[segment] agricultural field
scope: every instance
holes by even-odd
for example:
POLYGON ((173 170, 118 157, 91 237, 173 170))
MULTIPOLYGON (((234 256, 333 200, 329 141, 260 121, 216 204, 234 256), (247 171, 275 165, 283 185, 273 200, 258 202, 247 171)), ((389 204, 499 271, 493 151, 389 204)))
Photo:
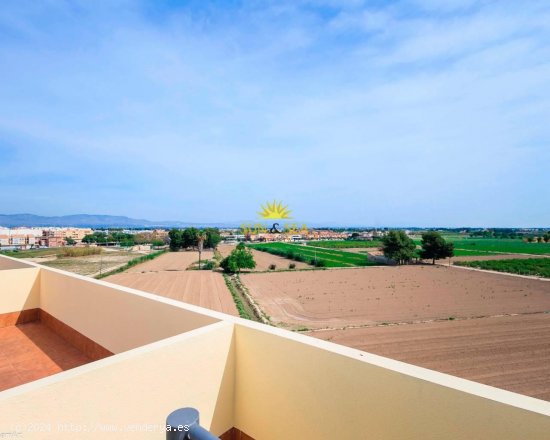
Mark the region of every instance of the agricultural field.
POLYGON ((462 270, 452 267, 424 265, 413 265, 400 267, 377 267, 340 270, 289 272, 241 275, 241 279, 264 312, 272 318, 272 323, 296 329, 303 327, 313 329, 409 322, 455 318, 466 318, 504 314, 545 312, 550 310, 550 282, 505 276, 495 273, 462 270))
MULTIPOLYGON (((489 253, 493 252, 504 253, 512 253, 539 255, 550 254, 550 243, 531 243, 525 242, 519 239, 496 239, 474 238, 464 238, 466 239, 449 240, 454 243, 456 250, 472 251, 479 252, 485 252, 489 253)), ((419 240, 417 244, 421 244, 419 240)))
MULTIPOLYGON (((198 251, 181 251, 179 252, 169 252, 153 260, 135 266, 128 269, 125 273, 140 273, 166 271, 179 271, 186 270, 196 262, 198 262, 198 251)), ((202 253, 201 260, 205 261, 213 258, 213 252, 210 250, 204 250, 202 253)))
MULTIPOLYGON (((252 270, 246 270, 244 271, 261 272, 270 270, 270 265, 275 265, 275 270, 289 270, 289 264, 294 264, 296 269, 311 269, 313 267, 305 262, 301 262, 290 260, 284 257, 263 252, 258 251, 260 250, 251 249, 256 264, 256 268, 252 270)), ((234 245, 226 245, 220 244, 217 249, 224 258, 228 256, 235 247, 234 245)))
POLYGON ((506 276, 501 274, 466 270, 438 265, 411 265, 398 267, 386 266, 337 270, 244 274, 240 278, 255 301, 275 326, 303 332, 307 335, 385 356, 550 401, 550 281, 506 276))
MULTIPOLYGON (((494 255, 496 254, 486 251, 484 251, 471 249, 465 250, 467 249, 456 249, 455 247, 454 252, 454 256, 461 257, 468 257, 483 256, 494 255)), ((497 254, 500 255, 507 255, 505 254, 497 254)))
POLYGON ((331 241, 327 240, 326 241, 320 240, 322 241, 307 241, 307 246, 336 249, 359 248, 376 248, 380 247, 382 243, 380 241, 358 240, 335 240, 331 241))
POLYGON ((445 373, 541 399, 550 400, 550 313, 535 314, 402 325, 311 332, 307 334, 314 337, 445 373))
MULTIPOLYGON (((222 274, 207 270, 185 270, 198 259, 198 252, 192 251, 185 252, 171 252, 164 254, 153 260, 136 266, 125 272, 106 277, 104 281, 137 289, 232 315, 238 316, 236 306, 223 278, 222 274)), ((210 252, 203 252, 203 258, 210 252)))
POLYGON ((250 248, 295 260, 297 261, 306 262, 319 267, 351 267, 374 266, 379 264, 368 260, 367 256, 357 253, 347 252, 338 250, 321 248, 285 243, 276 242, 274 243, 266 243, 249 245, 250 248))
POLYGON ((114 248, 104 248, 90 247, 76 248, 69 247, 65 248, 53 248, 22 251, 6 253, 8 255, 41 264, 50 267, 92 277, 116 269, 125 265, 131 260, 147 254, 149 252, 135 252, 114 248))
POLYGON ((469 261, 455 262, 456 265, 471 267, 488 270, 518 274, 523 275, 529 275, 550 278, 550 258, 528 258, 524 259, 513 259, 497 260, 475 261, 469 261))
POLYGON ((28 259, 32 258, 47 257, 53 257, 57 256, 61 248, 43 248, 39 249, 19 250, 1 251, 0 254, 1 254, 15 258, 28 259))

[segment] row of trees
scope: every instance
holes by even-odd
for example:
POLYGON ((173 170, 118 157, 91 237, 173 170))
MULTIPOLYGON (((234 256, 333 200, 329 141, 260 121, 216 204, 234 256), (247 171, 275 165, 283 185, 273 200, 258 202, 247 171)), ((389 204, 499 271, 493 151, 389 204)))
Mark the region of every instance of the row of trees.
POLYGON ((526 241, 530 243, 535 242, 542 243, 543 241, 546 243, 550 242, 550 232, 546 232, 544 235, 536 237, 531 236, 527 237, 526 241))
MULTIPOLYGON (((100 244, 111 243, 115 243, 126 247, 143 244, 151 244, 154 246, 162 246, 167 244, 167 239, 151 232, 147 232, 135 234, 130 234, 115 230, 108 233, 103 231, 96 231, 85 236, 82 241, 89 244, 92 243, 100 244)), ((71 245, 76 244, 74 240, 70 238, 65 239, 67 245, 71 245)))
POLYGON ((408 263, 415 258, 431 259, 433 264, 435 264, 435 260, 454 256, 454 247, 453 243, 447 243, 440 233, 433 231, 422 233, 421 250, 417 253, 416 245, 412 239, 403 231, 390 231, 387 235, 382 238, 382 248, 385 256, 400 264, 408 263))
POLYGON ((112 243, 117 243, 121 246, 132 246, 135 244, 133 235, 119 231, 112 231, 108 233, 101 231, 96 231, 92 233, 94 234, 89 234, 84 237, 82 241, 84 243, 95 243, 99 244, 112 243))
POLYGON ((207 228, 202 230, 192 227, 184 229, 173 229, 169 231, 170 247, 171 251, 176 251, 183 249, 193 248, 202 251, 202 247, 207 248, 215 249, 222 239, 219 230, 216 228, 207 228))
POLYGON ((524 239, 523 240, 531 243, 532 242, 550 242, 550 231, 545 232, 544 234, 539 230, 540 234, 531 234, 527 235, 523 233, 521 233, 514 229, 502 229, 490 229, 475 231, 470 232, 470 237, 495 238, 524 239))

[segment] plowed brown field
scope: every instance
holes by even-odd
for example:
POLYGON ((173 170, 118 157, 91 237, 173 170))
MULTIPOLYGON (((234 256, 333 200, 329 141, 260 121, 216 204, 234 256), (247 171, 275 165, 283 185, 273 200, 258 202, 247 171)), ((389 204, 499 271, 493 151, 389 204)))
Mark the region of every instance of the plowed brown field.
MULTIPOLYGON (((198 252, 178 252, 164 254, 156 259, 134 267, 128 271, 105 278, 106 281, 156 294, 173 299, 233 315, 238 316, 235 304, 221 274, 210 271, 185 270, 189 265, 198 260, 198 252)), ((203 258, 207 258, 207 252, 203 252, 203 258)))
MULTIPOLYGON (((183 251, 181 252, 169 252, 164 254, 157 258, 138 265, 131 268, 125 272, 129 273, 160 271, 179 271, 187 269, 188 267, 199 259, 198 252, 196 251, 183 251)), ((201 260, 211 259, 213 256, 213 252, 209 250, 202 252, 201 260)))
POLYGON ((315 337, 413 364, 541 399, 550 400, 550 314, 536 314, 503 317, 487 318, 381 327, 312 332, 307 334, 315 337))
POLYGON ((297 327, 319 328, 328 327, 339 327, 386 322, 406 322, 454 317, 470 317, 517 313, 530 313, 550 310, 550 281, 532 280, 475 271, 468 271, 440 266, 405 266, 401 267, 374 267, 357 269, 274 273, 241 275, 242 279, 260 306, 275 323, 297 327))

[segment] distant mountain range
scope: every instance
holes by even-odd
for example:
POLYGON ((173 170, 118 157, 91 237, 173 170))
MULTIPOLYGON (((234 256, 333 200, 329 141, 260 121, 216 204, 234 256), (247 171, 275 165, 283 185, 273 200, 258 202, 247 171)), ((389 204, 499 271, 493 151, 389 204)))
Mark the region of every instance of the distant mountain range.
POLYGON ((82 214, 49 217, 30 214, 0 214, 0 226, 9 227, 17 227, 21 226, 32 227, 48 226, 57 227, 81 227, 104 228, 125 228, 182 227, 198 226, 205 227, 209 226, 226 227, 231 227, 236 225, 228 224, 188 223, 177 221, 153 221, 142 219, 135 219, 124 216, 98 215, 82 214))

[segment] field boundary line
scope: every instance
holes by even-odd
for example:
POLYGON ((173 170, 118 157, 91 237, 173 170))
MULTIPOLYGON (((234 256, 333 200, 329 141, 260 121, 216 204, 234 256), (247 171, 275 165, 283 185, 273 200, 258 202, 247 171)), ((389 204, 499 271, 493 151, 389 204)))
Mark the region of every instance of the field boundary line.
POLYGON ((457 250, 472 252, 484 252, 488 254, 489 256, 492 255, 520 255, 538 257, 550 257, 550 255, 548 254, 536 254, 524 253, 514 252, 492 251, 486 251, 480 250, 468 249, 454 248, 457 250))
POLYGON ((494 318, 537 315, 542 314, 550 314, 550 311, 539 311, 535 312, 513 313, 490 315, 483 315, 468 317, 437 318, 424 320, 406 321, 387 323, 388 322, 369 324, 344 326, 340 327, 330 327, 306 330, 302 333, 310 333, 328 331, 368 328, 387 327, 403 326, 407 325, 424 324, 439 322, 447 322, 464 321, 481 319, 494 318))
POLYGON ((550 278, 541 277, 532 275, 524 275, 501 271, 496 271, 492 270, 482 269, 466 266, 462 266, 453 264, 451 265, 443 264, 439 264, 440 266, 447 267, 456 268, 475 271, 496 274, 504 275, 522 278, 542 281, 546 281, 546 282, 550 281, 550 278))

